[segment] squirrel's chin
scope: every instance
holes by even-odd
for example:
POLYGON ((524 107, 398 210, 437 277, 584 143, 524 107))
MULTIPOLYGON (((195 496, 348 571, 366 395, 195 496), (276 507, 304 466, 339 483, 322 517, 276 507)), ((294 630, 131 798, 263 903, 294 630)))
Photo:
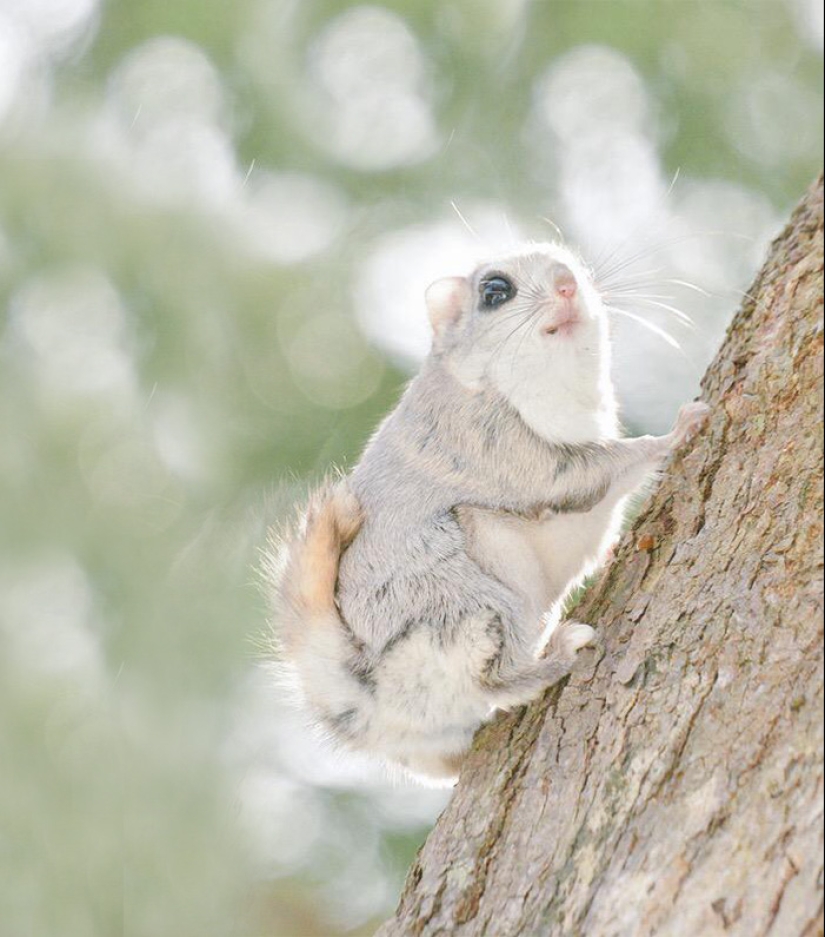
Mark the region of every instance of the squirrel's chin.
POLYGON ((565 337, 573 335, 581 329, 582 321, 578 318, 574 318, 543 327, 541 331, 543 336, 548 338, 565 337))

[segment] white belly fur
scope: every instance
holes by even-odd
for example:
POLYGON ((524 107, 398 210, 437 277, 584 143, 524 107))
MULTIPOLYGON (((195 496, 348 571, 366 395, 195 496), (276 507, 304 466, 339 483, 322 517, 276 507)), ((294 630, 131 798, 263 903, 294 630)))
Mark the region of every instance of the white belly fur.
POLYGON ((473 509, 470 513, 470 524, 465 527, 468 534, 468 551, 483 568, 522 595, 527 601, 530 615, 536 622, 537 634, 541 633, 543 615, 553 611, 570 590, 603 561, 620 528, 623 504, 607 499, 588 512, 555 515, 541 520, 530 520, 473 509))

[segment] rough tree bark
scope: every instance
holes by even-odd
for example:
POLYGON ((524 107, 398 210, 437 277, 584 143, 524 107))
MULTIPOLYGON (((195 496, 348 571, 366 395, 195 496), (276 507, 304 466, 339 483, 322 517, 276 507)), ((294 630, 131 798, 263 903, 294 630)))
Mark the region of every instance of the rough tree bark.
POLYGON ((454 935, 632 937, 643 935, 812 937, 823 933, 822 356, 823 191, 821 177, 791 217, 703 382, 703 397, 714 409, 709 429, 676 461, 575 617, 598 625, 603 644, 566 684, 526 709, 501 717, 481 731, 453 798, 410 872, 396 917, 379 930, 379 937, 454 935))

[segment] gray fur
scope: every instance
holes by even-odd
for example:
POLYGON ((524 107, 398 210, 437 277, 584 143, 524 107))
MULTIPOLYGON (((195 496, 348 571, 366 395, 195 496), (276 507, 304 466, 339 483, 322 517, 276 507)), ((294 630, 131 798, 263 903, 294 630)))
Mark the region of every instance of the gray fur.
POLYGON ((519 285, 519 295, 501 316, 479 309, 474 298, 486 267, 455 288, 464 301, 454 318, 438 319, 433 353, 373 438, 347 483, 363 509, 363 526, 340 560, 338 603, 350 650, 344 669, 358 685, 357 690, 337 691, 343 702, 324 724, 346 744, 374 751, 421 774, 452 774, 475 729, 496 708, 524 703, 569 672, 579 648, 590 641, 592 629, 570 622, 556 628, 540 657, 547 613, 557 610, 566 592, 598 561, 618 525, 617 508, 682 436, 617 439, 613 394, 608 375, 609 351, 603 308, 582 267, 561 248, 542 245, 496 263, 519 285), (576 270, 579 322, 571 335, 550 338, 538 330, 543 319, 568 314, 551 291, 555 269, 576 270), (512 330, 506 316, 525 328, 518 349, 504 335, 512 330))
POLYGON ((453 510, 458 504, 526 517, 588 509, 603 498, 609 486, 624 469, 638 465, 640 454, 628 439, 577 447, 555 445, 537 436, 499 393, 489 387, 475 394, 460 385, 437 356, 428 360, 396 409, 376 435, 350 479, 350 486, 365 511, 365 525, 341 562, 339 601, 344 618, 373 651, 379 651, 411 617, 448 633, 465 617, 491 608, 503 611, 505 620, 520 616, 520 599, 483 572, 464 550, 464 534, 453 510))

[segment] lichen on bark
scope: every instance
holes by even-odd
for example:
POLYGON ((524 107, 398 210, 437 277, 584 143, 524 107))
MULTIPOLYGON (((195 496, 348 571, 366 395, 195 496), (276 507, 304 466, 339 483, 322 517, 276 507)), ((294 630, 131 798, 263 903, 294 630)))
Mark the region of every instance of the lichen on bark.
POLYGON ((412 869, 396 916, 379 931, 379 937, 461 935, 586 935, 592 937, 651 935, 814 935, 823 933, 822 370, 823 193, 821 177, 796 209, 744 303, 703 383, 703 397, 714 409, 708 428, 690 448, 676 457, 610 564, 575 613, 599 628, 601 643, 568 682, 531 706, 500 717, 480 732, 453 797, 412 869))

